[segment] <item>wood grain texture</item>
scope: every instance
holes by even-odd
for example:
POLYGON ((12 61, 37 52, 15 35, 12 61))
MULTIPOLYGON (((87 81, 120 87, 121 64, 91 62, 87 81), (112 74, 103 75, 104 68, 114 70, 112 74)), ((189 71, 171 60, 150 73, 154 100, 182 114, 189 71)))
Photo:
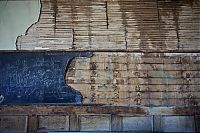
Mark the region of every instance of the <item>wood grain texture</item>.
POLYGON ((81 92, 85 104, 102 104, 120 106, 133 106, 137 105, 148 106, 198 106, 200 101, 199 78, 199 69, 200 71, 199 59, 200 53, 152 53, 148 54, 144 53, 136 53, 114 52, 110 53, 106 52, 101 53, 96 51, 91 58, 77 58, 73 60, 66 74, 66 82, 71 86, 77 90, 81 92))
POLYGON ((18 37, 16 45, 19 50, 49 49, 54 50, 58 49, 71 50, 128 50, 132 51, 136 50, 147 51, 156 51, 179 50, 195 50, 200 49, 200 0, 178 0, 174 1, 158 0, 102 0, 41 0, 41 11, 39 20, 27 30, 26 35, 18 37))
POLYGON ((77 50, 90 51, 94 51, 94 56, 87 59, 75 59, 66 74, 66 82, 81 93, 84 99, 83 104, 102 104, 119 106, 199 106, 200 101, 199 78, 200 23, 200 0, 178 0, 174 1, 170 0, 95 0, 41 0, 41 12, 39 20, 28 29, 26 35, 18 38, 17 43, 17 49, 22 50, 48 49, 53 50, 62 50, 73 51, 77 50), (131 53, 131 52, 139 51, 139 53, 131 53), (166 52, 171 51, 171 53, 166 52))
MULTIPOLYGON (((39 116, 42 115, 50 116, 55 115, 61 116, 65 119, 69 115, 69 131, 92 130, 102 130, 89 127, 97 124, 101 128, 105 126, 110 128, 106 131, 142 131, 146 128, 149 131, 195 131, 199 132, 200 100, 200 65, 199 54, 200 46, 200 0, 41 0, 41 11, 39 20, 27 30, 26 35, 18 37, 16 44, 17 50, 35 50, 42 49, 46 50, 85 51, 93 52, 93 57, 85 59, 81 58, 77 58, 72 61, 69 69, 65 75, 66 82, 81 93, 84 99, 82 106, 72 105, 20 105, 0 106, 0 115, 29 115, 29 124, 32 121, 30 116, 35 115, 39 116), (105 116, 111 117, 110 118, 105 120, 105 116), (192 126, 185 130, 190 124, 192 126)), ((29 133, 38 128, 33 125, 32 129, 30 124, 29 133)))

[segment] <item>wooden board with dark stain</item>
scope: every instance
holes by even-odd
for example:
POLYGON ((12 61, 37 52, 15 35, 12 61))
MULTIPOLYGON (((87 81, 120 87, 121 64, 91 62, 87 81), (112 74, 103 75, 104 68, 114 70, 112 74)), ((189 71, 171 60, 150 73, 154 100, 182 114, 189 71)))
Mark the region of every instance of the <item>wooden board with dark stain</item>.
POLYGON ((82 52, 40 52, 4 52, 0 52, 0 104, 17 104, 40 103, 82 103, 82 97, 80 93, 68 85, 65 84, 64 76, 70 62, 73 58, 78 57, 90 57, 91 55, 90 53, 82 52))

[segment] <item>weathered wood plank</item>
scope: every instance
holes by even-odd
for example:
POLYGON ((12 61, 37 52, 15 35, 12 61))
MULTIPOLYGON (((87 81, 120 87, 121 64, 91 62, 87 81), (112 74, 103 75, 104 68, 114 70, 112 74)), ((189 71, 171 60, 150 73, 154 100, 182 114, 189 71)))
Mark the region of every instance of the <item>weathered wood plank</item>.
POLYGON ((117 115, 111 115, 111 130, 114 131, 122 131, 122 117, 117 115))
POLYGON ((18 38, 17 43, 17 49, 32 50, 40 48, 51 49, 51 50, 55 49, 88 50, 109 50, 113 49, 118 50, 137 50, 150 51, 154 50, 158 51, 177 50, 193 50, 200 49, 199 44, 199 35, 200 3, 199 1, 167 1, 161 0, 157 1, 125 0, 119 0, 115 1, 109 0, 96 0, 92 1, 78 0, 70 0, 65 1, 61 0, 51 1, 41 0, 41 13, 38 22, 30 27, 26 35, 18 38))
POLYGON ((86 59, 75 59, 70 66, 69 70, 66 74, 66 82, 70 84, 73 87, 80 91, 83 96, 83 103, 91 104, 103 104, 119 106, 132 106, 136 105, 151 106, 178 106, 199 105, 199 62, 199 53, 138 53, 114 52, 94 52, 93 57, 86 59))
POLYGON ((38 114, 49 115, 57 114, 61 115, 80 114, 116 114, 139 115, 146 115, 150 114, 150 115, 154 114, 165 115, 173 115, 171 114, 177 115, 175 114, 182 115, 195 115, 193 114, 199 115, 200 113, 200 109, 198 106, 190 107, 150 107, 152 108, 144 107, 138 107, 140 106, 130 107, 121 106, 119 107, 117 106, 89 105, 76 106, 70 105, 49 105, 45 104, 46 105, 8 105, 10 106, 2 105, 0 107, 0 114, 3 115, 10 115, 14 114, 19 115, 19 114, 28 115, 38 114))

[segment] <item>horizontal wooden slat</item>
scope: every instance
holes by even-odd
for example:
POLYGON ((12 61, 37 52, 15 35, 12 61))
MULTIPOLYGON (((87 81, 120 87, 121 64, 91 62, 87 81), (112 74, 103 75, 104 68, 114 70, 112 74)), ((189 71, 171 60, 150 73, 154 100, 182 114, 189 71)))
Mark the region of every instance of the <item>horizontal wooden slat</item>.
POLYGON ((110 0, 96 0, 92 1, 78 0, 58 0, 54 1, 46 0, 41 0, 41 4, 42 4, 40 17, 38 22, 30 27, 26 35, 18 38, 17 45, 17 49, 24 50, 33 50, 37 47, 41 47, 48 48, 52 50, 59 49, 88 50, 109 50, 113 49, 120 50, 141 50, 145 51, 154 50, 158 51, 177 50, 193 50, 200 49, 199 45, 200 39, 199 37, 200 33, 200 22, 199 24, 200 16, 200 1, 168 1, 160 0, 156 1, 154 0, 150 1, 132 0, 118 0, 114 1, 110 0))
POLYGON ((200 94, 199 85, 199 53, 167 53, 159 54, 153 53, 149 54, 141 53, 112 52, 113 53, 105 52, 101 53, 96 51, 91 58, 78 58, 73 60, 66 74, 66 82, 81 93, 83 97, 83 103, 91 104, 92 103, 113 105, 120 106, 132 106, 136 105, 151 106, 174 106, 199 105, 199 92, 200 94))

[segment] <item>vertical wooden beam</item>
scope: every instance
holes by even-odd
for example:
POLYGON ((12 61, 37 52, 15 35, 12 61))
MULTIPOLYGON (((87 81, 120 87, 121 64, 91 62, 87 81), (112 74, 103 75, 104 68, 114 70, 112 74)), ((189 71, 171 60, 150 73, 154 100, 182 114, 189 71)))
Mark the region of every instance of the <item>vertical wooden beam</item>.
POLYGON ((111 131, 122 131, 122 117, 117 115, 112 115, 111 118, 111 131))
POLYGON ((108 1, 105 2, 106 6, 105 5, 106 9, 106 17, 107 29, 109 28, 108 13, 108 1))
POLYGON ((196 115, 198 116, 195 116, 195 125, 196 131, 197 133, 200 132, 200 116, 196 115))
POLYGON ((37 115, 29 115, 28 118, 28 127, 27 132, 30 133, 35 133, 37 131, 38 125, 38 119, 37 115))
POLYGON ((79 131, 80 129, 79 120, 77 115, 70 115, 69 118, 69 130, 72 131, 79 131))
POLYGON ((154 115, 153 118, 153 132, 162 132, 162 116, 160 115, 154 115))

